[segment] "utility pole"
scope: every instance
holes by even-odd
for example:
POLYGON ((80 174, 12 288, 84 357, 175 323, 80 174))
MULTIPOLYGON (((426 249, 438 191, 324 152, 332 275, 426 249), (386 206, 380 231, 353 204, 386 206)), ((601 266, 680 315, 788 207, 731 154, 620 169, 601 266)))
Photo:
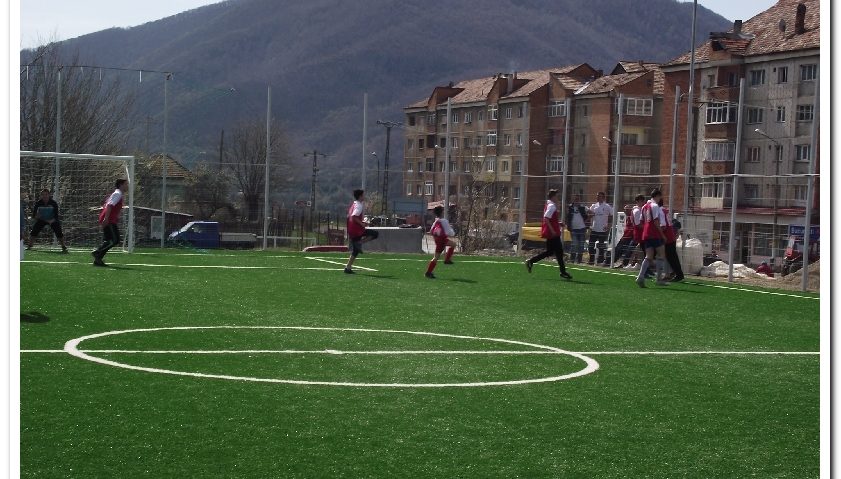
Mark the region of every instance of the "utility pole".
POLYGON ((382 201, 381 214, 387 215, 388 188, 389 166, 390 140, 390 132, 393 127, 402 125, 402 122, 394 122, 377 120, 377 124, 386 127, 387 139, 383 170, 383 178, 381 190, 382 201))
POLYGON ((304 157, 312 155, 312 177, 311 184, 310 207, 310 224, 312 228, 313 222, 313 214, 316 208, 316 198, 317 176, 318 171, 317 162, 317 157, 320 155, 323 159, 327 155, 323 153, 318 153, 316 149, 310 154, 305 154, 304 157))
POLYGON ((223 130, 222 128, 220 137, 219 158, 219 167, 221 168, 223 164, 224 160, 224 128, 223 130))

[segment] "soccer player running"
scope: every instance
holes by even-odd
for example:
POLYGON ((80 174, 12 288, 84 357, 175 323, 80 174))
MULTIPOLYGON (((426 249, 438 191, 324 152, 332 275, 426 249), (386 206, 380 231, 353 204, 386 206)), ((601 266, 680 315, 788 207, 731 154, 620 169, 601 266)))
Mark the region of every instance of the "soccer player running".
POLYGON ((45 226, 50 226, 56 238, 59 242, 61 246, 63 255, 69 253, 66 247, 59 217, 59 210, 57 202, 51 197, 49 189, 43 189, 40 193, 40 199, 34 204, 32 216, 36 220, 30 233, 27 249, 32 249, 34 240, 45 226))
POLYGON ((658 202, 662 197, 662 192, 658 189, 654 189, 651 194, 651 199, 643 206, 641 210, 643 222, 643 231, 642 238, 644 246, 645 256, 638 275, 636 281, 639 287, 645 288, 645 276, 652 260, 655 262, 656 272, 655 278, 657 286, 664 286, 669 284, 662 279, 665 267, 665 252, 664 248, 665 236, 661 228, 660 217, 661 212, 658 202))
POLYGON ((91 253, 94 258, 93 265, 103 267, 107 266, 102 259, 109 250, 120 242, 120 237, 118 228, 119 218, 122 211, 124 194, 128 186, 128 180, 122 179, 118 179, 115 183, 115 191, 106 199, 99 217, 98 222, 103 231, 104 241, 100 247, 91 253))
POLYGON ((364 191, 360 189, 355 189, 353 193, 355 199, 349 208, 347 216, 347 228, 350 244, 350 256, 344 270, 345 274, 354 274, 352 266, 357 256, 362 253, 362 243, 378 238, 378 231, 367 229, 368 223, 363 221, 364 205, 364 191))
POLYGON ((573 278, 566 272, 563 256, 563 248, 561 238, 561 225, 559 221, 557 189, 550 189, 548 193, 542 221, 541 232, 541 237, 546 238, 546 250, 524 262, 530 274, 534 263, 539 261, 554 254, 558 263, 560 271, 560 277, 570 280, 573 278))
POLYGON ((446 218, 443 218, 444 206, 437 206, 433 209, 436 219, 430 229, 430 231, 435 241, 435 253, 427 268, 425 275, 427 278, 434 279, 435 277, 433 273, 442 252, 447 248, 444 264, 452 264, 451 260, 456 244, 450 237, 456 234, 446 218))

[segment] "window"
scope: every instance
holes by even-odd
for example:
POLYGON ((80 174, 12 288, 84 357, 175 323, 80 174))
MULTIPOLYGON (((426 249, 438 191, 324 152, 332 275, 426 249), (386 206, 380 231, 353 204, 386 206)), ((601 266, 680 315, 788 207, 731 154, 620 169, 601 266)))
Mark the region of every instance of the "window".
POLYGON ((496 157, 494 156, 488 156, 485 160, 485 170, 488 172, 494 172, 496 169, 496 157))
MULTIPOLYGON (((646 175, 651 173, 651 159, 647 157, 631 157, 621 156, 621 165, 620 174, 631 174, 646 175)), ((611 156, 611 163, 610 172, 615 173, 615 156, 611 156)))
POLYGON ((457 112, 452 112, 451 118, 451 122, 454 123, 459 123, 459 113, 457 112))
POLYGON ((814 105, 797 105, 797 121, 802 122, 809 122, 813 121, 814 115, 814 105))
POLYGON ((621 133, 621 145, 638 145, 639 143, 638 138, 638 134, 634 133, 621 133))
POLYGON ((763 116, 764 108, 754 108, 752 107, 747 109, 747 124, 755 124, 763 122, 763 116))
POLYGON ((438 166, 439 166, 438 171, 440 172, 444 172, 445 170, 444 161, 439 161, 438 166))
POLYGON ((426 171, 431 172, 435 171, 434 170, 434 160, 432 159, 427 159, 426 162, 426 171))
POLYGON ((418 149, 421 150, 425 149, 425 140, 423 139, 418 139, 418 149))
POLYGON ((780 123, 785 122, 786 120, 786 110, 785 106, 777 106, 776 111, 776 121, 780 123))
POLYGON ((442 125, 446 124, 447 119, 446 114, 446 112, 442 112, 442 113, 440 116, 440 122, 442 125))
POLYGON ((520 197, 521 195, 521 191, 519 186, 514 186, 512 189, 512 194, 513 206, 519 208, 520 197))
POLYGON ((549 108, 549 117, 562 117, 566 116, 566 103, 563 101, 551 101, 549 108))
POLYGON ((417 170, 418 172, 422 172, 424 171, 423 166, 423 162, 419 162, 421 161, 417 162, 417 170))
POLYGON ((518 133, 516 139, 516 146, 520 147, 523 146, 522 135, 522 133, 518 133))
POLYGON ((469 137, 464 137, 463 140, 463 147, 465 148, 469 148, 472 146, 471 143, 471 138, 469 137))
POLYGON ((412 162, 408 162, 407 165, 407 172, 413 172, 413 167, 414 163, 412 162))
POLYGON ((801 161, 808 162, 809 160, 811 149, 811 145, 807 144, 802 144, 798 145, 795 145, 795 156, 794 161, 801 161))
POLYGON ((709 198, 725 198, 725 187, 730 185, 726 185, 722 179, 718 178, 711 178, 710 181, 702 184, 702 196, 709 198))
POLYGON ((800 66, 800 81, 813 81, 817 79, 817 64, 808 64, 800 66))
POLYGON ((522 160, 515 160, 514 163, 514 172, 517 173, 522 173, 522 160))
POLYGON ((429 125, 435 125, 436 119, 436 115, 433 113, 431 113, 427 115, 427 120, 426 124, 429 125))
POLYGON ((549 172, 553 173, 562 172, 563 170, 563 166, 564 160, 563 156, 551 156, 549 162, 549 172))
POLYGON ((509 173, 509 163, 507 160, 503 160, 500 165, 501 169, 500 171, 503 173, 509 173))
POLYGON ((744 198, 747 200, 755 200, 759 198, 759 185, 746 184, 744 187, 744 198))
POLYGON ((756 163, 761 161, 761 147, 747 147, 746 162, 756 163))
POLYGON ((463 163, 463 171, 466 173, 470 173, 471 169, 470 168, 470 164, 471 160, 464 160, 463 163))
POLYGON ((706 105, 706 124, 712 124, 731 123, 736 121, 736 105, 726 102, 711 102, 706 105))
POLYGON ((423 185, 419 183, 416 186, 416 194, 417 196, 421 196, 423 193, 423 185))
POLYGON ((456 172, 457 170, 457 162, 453 161, 452 160, 449 164, 449 171, 452 172, 456 172))
POLYGON ((782 145, 775 145, 775 161, 780 163, 783 159, 783 149, 782 145))
POLYGON ((582 134, 580 137, 581 140, 580 145, 581 146, 586 146, 587 142, 587 138, 586 134, 582 134))
POLYGON ((433 185, 432 181, 426 181, 424 185, 424 195, 429 196, 433 195, 433 185))
POLYGON ((415 126, 416 124, 416 120, 415 115, 408 115, 408 120, 409 126, 415 126))
POLYGON ((778 67, 777 70, 777 83, 781 84, 789 82, 788 81, 788 67, 778 67))
POLYGON ((511 135, 509 134, 505 134, 503 135, 504 139, 504 145, 506 146, 510 146, 511 144, 511 135))
POLYGON ((498 106, 495 104, 493 104, 488 106, 488 119, 491 120, 497 120, 498 118, 498 106))
POLYGON ((509 106, 505 108, 505 119, 512 119, 513 113, 513 108, 509 106))
POLYGON ((414 139, 408 139, 407 142, 407 150, 411 151, 412 150, 414 149, 414 139))
POLYGON ((406 189, 406 196, 411 196, 413 192, 412 184, 408 183, 407 182, 406 189))
POLYGON ((497 134, 496 130, 492 130, 494 131, 489 131, 487 134, 487 146, 496 146, 497 142, 497 134))
POLYGON ((625 110, 624 114, 636 116, 652 116, 653 99, 637 98, 625 98, 625 110))
POLYGON ((731 72, 729 73, 728 74, 728 81, 727 85, 732 87, 733 86, 738 86, 739 82, 739 78, 736 72, 731 72))
POLYGON ((484 121, 485 119, 485 114, 484 110, 479 110, 478 113, 478 121, 484 121))
POLYGON ((525 115, 525 106, 524 104, 518 106, 518 115, 517 113, 518 118, 523 118, 525 115))
POLYGON ((452 143, 451 148, 456 149, 460 148, 459 147, 459 138, 452 138, 452 143))
POLYGON ((705 152, 704 161, 710 162, 733 161, 735 160, 735 142, 705 142, 705 152))
POLYGON ((472 112, 468 111, 464 113, 464 123, 471 123, 472 121, 472 112))
POLYGON ((754 87, 756 86, 760 86, 765 84, 765 70, 764 69, 760 70, 751 70, 749 74, 749 78, 750 86, 754 87))
POLYGON ((446 137, 439 137, 436 146, 435 144, 436 148, 446 148, 446 137))
POLYGON ((797 201, 806 201, 807 197, 807 185, 797 185, 793 187, 793 199, 797 201))
POLYGON ((479 147, 483 146, 483 135, 482 137, 481 135, 476 137, 476 146, 479 147))

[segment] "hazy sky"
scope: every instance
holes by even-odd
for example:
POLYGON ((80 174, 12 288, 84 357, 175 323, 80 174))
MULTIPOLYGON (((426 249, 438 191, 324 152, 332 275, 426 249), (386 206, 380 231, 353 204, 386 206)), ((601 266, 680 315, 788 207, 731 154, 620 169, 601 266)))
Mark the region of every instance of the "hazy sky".
MULTIPOLYGON (((112 27, 130 27, 169 16, 207 4, 218 3, 218 0, 24 0, 12 0, 20 2, 20 36, 21 48, 33 47, 45 40, 55 39, 64 40, 112 27)), ((777 0, 699 0, 699 4, 716 12, 730 20, 740 19, 745 20, 775 4, 777 0)), ((625 0, 629 2, 645 0, 625 0)))

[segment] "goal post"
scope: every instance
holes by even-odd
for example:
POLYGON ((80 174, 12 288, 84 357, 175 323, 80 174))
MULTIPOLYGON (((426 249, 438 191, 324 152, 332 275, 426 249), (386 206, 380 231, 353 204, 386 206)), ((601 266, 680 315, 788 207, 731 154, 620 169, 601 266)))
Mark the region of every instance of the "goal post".
MULTIPOLYGON (((136 241, 135 234, 134 201, 135 193, 135 156, 123 156, 29 151, 20 150, 20 185, 28 191, 31 201, 27 203, 26 214, 31 216, 33 203, 38 199, 41 190, 50 189, 54 200, 58 203, 63 233, 68 247, 94 248, 102 242, 102 232, 97 223, 99 212, 106 198, 114 189, 114 181, 119 178, 128 178, 129 186, 120 220, 120 228, 123 232, 123 251, 132 252, 136 241)), ((40 242, 48 241, 52 244, 53 234, 49 228, 44 228, 39 236, 40 242)), ((32 228, 32 219, 27 227, 32 228)))

